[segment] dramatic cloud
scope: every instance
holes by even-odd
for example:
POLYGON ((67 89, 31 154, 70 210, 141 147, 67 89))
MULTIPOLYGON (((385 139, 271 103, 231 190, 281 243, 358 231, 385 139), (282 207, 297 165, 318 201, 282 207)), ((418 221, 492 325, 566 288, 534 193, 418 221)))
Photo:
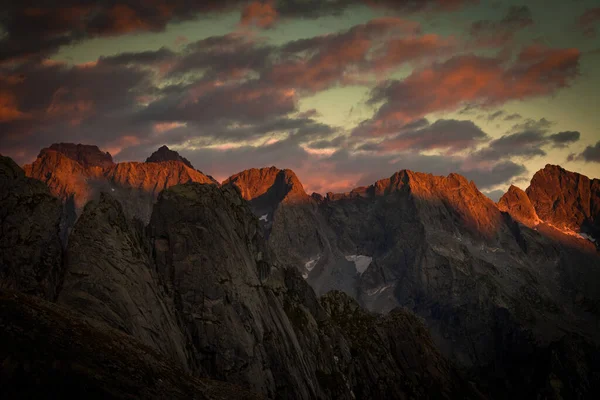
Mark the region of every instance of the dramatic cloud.
POLYGON ((510 161, 505 161, 494 165, 488 169, 483 168, 479 169, 474 169, 461 171, 462 174, 469 179, 474 181, 475 183, 480 189, 484 189, 508 182, 527 172, 526 166, 510 161))
POLYGON ((372 105, 383 103, 370 122, 374 134, 391 122, 398 121, 407 122, 424 116, 431 112, 454 111, 468 105, 492 106, 512 100, 518 100, 551 94, 562 88, 567 87, 578 74, 580 52, 576 49, 553 49, 537 46, 531 46, 522 50, 515 62, 508 66, 500 59, 470 55, 453 57, 447 61, 417 70, 402 81, 394 80, 385 82, 374 89, 368 102, 372 105))
POLYGON ((369 83, 369 74, 384 72, 408 62, 436 56, 452 48, 454 44, 452 40, 442 38, 436 35, 421 35, 419 24, 396 17, 386 17, 372 20, 343 32, 294 41, 285 45, 277 57, 281 60, 264 73, 264 79, 280 85, 285 83, 299 89, 314 91, 323 90, 336 84, 369 83))
POLYGON ((518 31, 530 26, 534 23, 530 9, 526 6, 511 6, 508 10, 506 15, 500 20, 495 21, 491 20, 482 20, 474 22, 471 26, 470 31, 471 36, 475 39, 477 43, 488 46, 501 46, 512 42, 514 36, 518 31))
POLYGON ((449 155, 475 146, 489 137, 482 130, 471 121, 447 120, 438 120, 432 124, 419 128, 410 128, 404 127, 403 132, 398 135, 391 138, 387 139, 373 147, 363 146, 362 150, 376 150, 380 152, 389 152, 411 150, 417 151, 438 150, 446 151, 449 155))
POLYGON ((275 51, 274 47, 266 45, 246 35, 234 33, 229 35, 211 37, 188 44, 170 70, 171 75, 183 74, 192 71, 204 71, 206 75, 226 77, 242 77, 251 71, 259 73, 270 65, 270 59, 275 51))
POLYGON ((597 7, 586 10, 578 19, 577 22, 578 27, 583 33, 585 35, 591 38, 596 37, 597 32, 598 24, 600 24, 600 7, 597 7))
POLYGON ((548 130, 553 124, 544 118, 537 121, 533 120, 528 120, 521 124, 514 125, 512 129, 513 133, 505 135, 497 139, 493 140, 483 149, 473 152, 471 156, 472 161, 481 165, 493 163, 513 157, 521 157, 527 159, 540 156, 546 156, 547 154, 543 148, 549 146, 556 148, 560 148, 576 142, 580 139, 580 133, 576 131, 565 131, 552 134, 548 134, 548 130))
POLYGON ((338 15, 352 6, 367 5, 405 12, 444 10, 455 10, 466 4, 474 2, 466 0, 425 0, 421 1, 407 0, 392 1, 388 0, 334 0, 330 1, 306 0, 253 1, 245 0, 204 0, 200 1, 178 0, 103 0, 96 2, 85 0, 63 0, 52 2, 41 0, 25 0, 21 1, 10 1, 2 6, 4 10, 0 16, 0 33, 5 32, 0 38, 0 62, 34 56, 46 56, 55 52, 62 46, 72 44, 89 38, 111 36, 142 32, 157 32, 165 30, 166 24, 195 19, 210 12, 241 10, 241 24, 254 24, 261 27, 271 27, 278 17, 302 17, 315 18, 326 15, 338 15))
POLYGON ((297 101, 294 89, 281 88, 265 85, 259 81, 251 81, 241 84, 235 83, 227 84, 211 80, 209 81, 200 81, 176 91, 150 104, 141 114, 141 118, 157 121, 192 121, 196 122, 209 121, 218 122, 222 120, 233 120, 241 122, 261 122, 271 117, 284 115, 296 110, 297 101))
POLYGON ((549 136, 548 139, 553 143, 555 147, 564 147, 570 144, 577 142, 580 138, 580 132, 574 131, 563 131, 549 136))
POLYGON ((587 146, 585 150, 576 158, 578 159, 582 159, 587 162, 589 162, 600 163, 600 141, 598 141, 595 145, 591 146, 587 146))
POLYGON ((26 0, 18 2, 9 2, 5 5, 0 20, 0 25, 6 33, 0 40, 0 61, 38 55, 47 55, 56 51, 59 47, 90 38, 102 36, 112 36, 144 31, 163 31, 168 23, 193 19, 202 13, 218 10, 229 9, 234 6, 246 2, 241 0, 207 0, 190 2, 186 0, 156 0, 146 1, 124 0, 105 0, 93 3, 86 0, 63 0, 55 2, 49 2, 41 0, 26 0))

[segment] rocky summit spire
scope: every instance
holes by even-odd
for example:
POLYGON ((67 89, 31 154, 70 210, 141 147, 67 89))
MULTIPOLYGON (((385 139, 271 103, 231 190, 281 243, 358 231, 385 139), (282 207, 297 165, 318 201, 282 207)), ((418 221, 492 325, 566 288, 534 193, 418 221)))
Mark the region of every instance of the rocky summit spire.
POLYGON ((152 153, 150 157, 147 158, 145 162, 149 163, 150 162, 156 162, 156 163, 168 161, 180 161, 190 168, 194 169, 194 168, 190 161, 183 157, 176 151, 169 149, 166 145, 162 145, 159 149, 152 153))

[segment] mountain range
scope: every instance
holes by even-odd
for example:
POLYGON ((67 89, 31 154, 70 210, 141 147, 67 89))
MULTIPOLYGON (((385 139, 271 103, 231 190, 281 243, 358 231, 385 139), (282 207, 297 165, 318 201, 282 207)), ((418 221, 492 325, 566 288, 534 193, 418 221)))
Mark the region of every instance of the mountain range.
POLYGON ((600 182, 551 164, 536 173, 525 191, 512 185, 496 204, 458 173, 444 177, 405 170, 347 193, 307 194, 294 171, 274 167, 241 171, 220 184, 164 145, 143 162, 114 163, 111 156, 94 146, 61 143, 42 150, 34 162, 21 168, 3 156, 0 165, 2 223, 0 289, 0 306, 13 318, 4 318, 0 355, 11 367, 1 369, 9 391, 26 381, 26 372, 35 374, 41 385, 29 387, 33 394, 47 384, 82 382, 80 390, 117 397, 143 385, 147 397, 201 398, 254 397, 311 399, 316 398, 586 398, 600 388, 600 182), (98 353, 79 362, 63 332, 74 331, 81 347, 101 337, 98 353), (123 372, 142 359, 150 360, 142 373, 157 379, 149 386, 141 375, 123 383, 123 372), (116 342, 126 356, 117 366, 116 342), (19 335, 33 327, 37 335, 19 335))

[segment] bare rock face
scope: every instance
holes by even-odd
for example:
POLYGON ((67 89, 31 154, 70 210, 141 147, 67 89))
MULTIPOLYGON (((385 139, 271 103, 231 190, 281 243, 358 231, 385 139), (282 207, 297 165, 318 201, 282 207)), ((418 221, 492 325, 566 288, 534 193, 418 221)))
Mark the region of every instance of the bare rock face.
POLYGON ((24 167, 27 176, 40 180, 47 184, 53 194, 64 201, 72 203, 77 214, 81 212, 87 202, 98 197, 101 192, 108 192, 121 202, 127 216, 138 218, 147 223, 150 217, 152 207, 160 191, 171 186, 188 182, 197 182, 209 184, 217 184, 213 179, 188 166, 181 160, 174 160, 148 163, 128 162, 113 164, 111 156, 101 152, 94 146, 67 144, 59 144, 43 150, 33 163, 24 167))
POLYGON ((513 185, 511 185, 506 193, 502 196, 498 202, 498 208, 502 211, 508 212, 514 220, 518 221, 527 226, 533 227, 540 223, 541 221, 536 212, 527 194, 519 188, 513 185))
POLYGON ((270 263, 257 221, 234 188, 222 189, 212 185, 201 185, 192 183, 173 187, 161 193, 149 226, 152 236, 157 268, 162 277, 170 283, 181 298, 181 310, 193 335, 196 355, 202 366, 217 378, 249 385, 256 391, 272 397, 305 398, 316 397, 318 390, 315 386, 314 372, 302 359, 302 352, 283 307, 270 287, 283 289, 283 281, 270 263), (269 285, 262 285, 266 279, 273 280, 269 285))
MULTIPOLYGON (((414 333, 413 319, 395 322, 385 319, 380 324, 390 324, 390 328, 366 333, 370 341, 367 345, 347 336, 347 326, 337 312, 338 296, 329 301, 325 309, 318 301, 314 293, 296 270, 278 267, 262 237, 260 225, 236 188, 226 186, 222 188, 191 183, 172 187, 162 192, 155 207, 149 227, 158 271, 170 285, 190 330, 199 364, 215 378, 246 385, 268 397, 296 399, 327 398, 335 399, 424 398, 428 397, 451 398, 455 396, 474 399, 475 393, 443 358, 430 346, 431 342, 414 333), (408 347, 423 355, 407 362, 408 347), (401 348, 400 339, 409 342, 406 349, 401 348), (403 334, 393 336, 402 324, 403 334), (386 362, 376 362, 387 352, 386 362), (388 354, 395 352, 397 358, 388 354)), ((378 319, 354 307, 350 312, 363 323, 358 329, 366 329, 378 319)))
POLYGON ((183 368, 131 336, 105 326, 94 326, 80 319, 79 315, 62 306, 16 292, 0 290, 0 358, 3 362, 0 372, 0 397, 4 399, 46 399, 69 398, 104 399, 195 399, 202 400, 259 399, 263 398, 237 386, 207 379, 199 379, 186 374, 183 368))
MULTIPOLYGON (((514 366, 524 362, 523 353, 541 363, 548 353, 541 351, 561 339, 565 333, 580 334, 593 343, 600 297, 600 287, 594 283, 600 279, 600 259, 593 245, 583 239, 569 236, 555 230, 534 230, 519 224, 463 177, 455 174, 443 177, 401 170, 389 178, 344 194, 328 194, 326 198, 311 197, 316 205, 313 229, 320 233, 319 245, 301 251, 289 245, 287 238, 296 234, 293 224, 278 233, 272 229, 269 243, 278 243, 279 254, 294 253, 308 262, 315 252, 321 252, 306 280, 320 295, 337 288, 356 298, 361 305, 373 311, 386 313, 402 305, 425 319, 435 343, 445 355, 461 366, 471 369, 479 383, 493 385, 506 396, 515 395, 526 388, 535 368, 514 374, 514 366), (359 268, 359 259, 367 259, 368 266, 359 268), (481 373, 482 368, 489 368, 496 373, 481 373)), ((507 204, 518 204, 526 198, 515 188, 504 199, 507 204)), ((525 207, 520 215, 532 215, 531 207, 525 207)), ((533 397, 541 390, 541 386, 531 387, 533 397)))
POLYGON ((78 210, 82 209, 87 202, 92 199, 94 195, 94 191, 89 182, 101 179, 104 170, 98 166, 85 167, 77 161, 70 158, 60 152, 44 148, 34 163, 25 165, 24 169, 27 176, 41 181, 48 185, 52 194, 60 199, 64 201, 71 199, 78 210))
POLYGON ((526 192, 537 213, 541 219, 555 226, 556 228, 588 233, 595 237, 600 237, 600 179, 591 179, 583 175, 565 170, 559 166, 551 165, 546 165, 546 167, 535 174, 526 192))
POLYGON ((0 156, 0 219, 2 224, 0 232, 0 288, 18 290, 25 293, 37 295, 50 300, 55 298, 60 283, 62 259, 62 247, 60 239, 60 228, 62 208, 60 201, 51 195, 46 185, 34 179, 27 178, 22 170, 10 158, 0 156))
POLYGON ((58 302, 84 315, 127 333, 175 360, 187 370, 191 370, 190 363, 191 357, 187 350, 185 330, 181 329, 173 301, 166 294, 160 283, 144 245, 141 233, 136 231, 127 220, 119 203, 108 195, 103 193, 98 201, 93 201, 87 204, 70 237, 66 258, 66 271, 58 302))
POLYGON ((185 158, 180 156, 178 152, 171 150, 166 146, 161 146, 158 150, 151 154, 151 156, 146 159, 146 163, 153 162, 178 161, 182 161, 188 168, 194 169, 190 161, 185 158))
MULTIPOLYGON (((106 168, 115 165, 109 152, 102 152, 96 145, 87 145, 68 143, 59 143, 51 145, 48 149, 41 150, 43 152, 49 150, 55 151, 64 155, 68 158, 77 162, 85 168, 94 167, 106 168)), ((42 157, 41 153, 38 157, 42 157)))
POLYGON ((328 247, 316 209, 317 202, 307 194, 299 180, 293 171, 287 169, 281 170, 274 167, 267 168, 246 170, 229 178, 223 182, 223 186, 233 186, 239 189, 243 198, 248 201, 254 213, 258 216, 267 238, 270 247, 278 259, 290 266, 297 268, 306 276, 311 272, 304 266, 311 260, 317 260, 324 253, 328 252, 328 247))

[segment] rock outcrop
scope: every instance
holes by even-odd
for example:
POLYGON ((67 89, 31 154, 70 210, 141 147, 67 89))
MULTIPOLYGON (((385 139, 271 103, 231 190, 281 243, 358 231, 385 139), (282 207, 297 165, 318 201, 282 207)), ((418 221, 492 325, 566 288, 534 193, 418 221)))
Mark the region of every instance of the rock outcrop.
POLYGON ((60 201, 52 196, 47 186, 38 180, 27 178, 22 170, 10 158, 0 156, 0 288, 17 290, 30 294, 34 294, 50 300, 55 298, 61 277, 62 255, 62 247, 60 237, 60 226, 62 218, 62 209, 60 201))
POLYGON ((502 211, 508 212, 513 219, 529 227, 533 227, 542 222, 538 216, 527 194, 519 188, 513 185, 511 185, 506 193, 502 196, 498 202, 498 208, 502 211))
POLYGON ((107 194, 103 193, 98 201, 93 201, 87 204, 83 213, 78 220, 70 237, 66 255, 66 266, 64 279, 58 302, 89 317, 128 334, 175 360, 188 371, 192 370, 192 356, 188 353, 186 332, 180 325, 173 301, 161 286, 152 262, 147 252, 143 235, 140 229, 136 230, 126 218, 119 203, 107 194))
POLYGON ((586 233, 596 238, 600 238, 600 179, 590 179, 583 175, 568 171, 558 166, 548 164, 534 175, 526 192, 537 213, 542 220, 553 225, 557 228, 586 233))

